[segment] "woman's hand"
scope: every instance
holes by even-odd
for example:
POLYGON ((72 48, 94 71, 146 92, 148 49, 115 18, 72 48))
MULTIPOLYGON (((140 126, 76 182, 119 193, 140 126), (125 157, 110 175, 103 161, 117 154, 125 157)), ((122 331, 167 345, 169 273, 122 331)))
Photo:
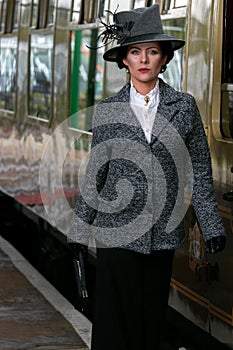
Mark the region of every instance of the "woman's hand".
POLYGON ((226 241, 226 237, 222 235, 221 236, 217 236, 209 239, 205 242, 207 253, 212 254, 214 254, 222 251, 225 247, 226 241))

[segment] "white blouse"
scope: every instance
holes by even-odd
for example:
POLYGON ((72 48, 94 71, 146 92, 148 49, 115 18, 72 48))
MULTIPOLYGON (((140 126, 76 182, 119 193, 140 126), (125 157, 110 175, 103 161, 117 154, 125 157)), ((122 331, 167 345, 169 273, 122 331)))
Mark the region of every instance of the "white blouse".
POLYGON ((154 88, 146 95, 142 95, 138 93, 133 84, 131 80, 130 99, 130 104, 142 127, 146 137, 147 140, 150 144, 151 138, 152 130, 159 102, 159 82, 158 80, 154 88))

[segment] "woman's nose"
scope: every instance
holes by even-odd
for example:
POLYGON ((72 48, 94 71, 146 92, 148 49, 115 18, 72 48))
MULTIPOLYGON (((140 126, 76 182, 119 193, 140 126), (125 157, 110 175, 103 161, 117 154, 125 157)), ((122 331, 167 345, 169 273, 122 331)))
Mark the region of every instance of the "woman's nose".
POLYGON ((148 58, 147 57, 147 53, 146 52, 142 52, 141 55, 141 62, 143 63, 147 63, 148 58))

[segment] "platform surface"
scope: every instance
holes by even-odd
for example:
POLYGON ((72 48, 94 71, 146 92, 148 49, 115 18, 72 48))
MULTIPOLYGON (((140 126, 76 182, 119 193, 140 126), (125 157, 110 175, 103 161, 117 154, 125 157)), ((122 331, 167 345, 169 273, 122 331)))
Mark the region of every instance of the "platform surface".
POLYGON ((0 236, 0 350, 12 350, 18 349, 25 350, 31 350, 35 349, 40 350, 86 350, 89 348, 91 328, 90 322, 84 317, 61 295, 35 269, 6 241, 0 236))

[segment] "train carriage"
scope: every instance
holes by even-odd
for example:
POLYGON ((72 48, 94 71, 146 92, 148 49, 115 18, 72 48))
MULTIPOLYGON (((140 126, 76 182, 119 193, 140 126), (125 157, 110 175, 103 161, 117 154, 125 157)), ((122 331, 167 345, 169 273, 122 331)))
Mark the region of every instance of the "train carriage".
MULTIPOLYGON (((66 237, 72 213, 79 191, 91 142, 91 124, 94 107, 99 100, 115 93, 129 77, 125 71, 120 71, 115 64, 102 61, 102 56, 106 47, 96 40, 103 29, 100 20, 111 21, 111 12, 151 5, 155 1, 133 0, 87 0, 0 0, 0 187, 2 212, 8 203, 36 223, 36 230, 27 235, 23 232, 18 233, 17 241, 21 240, 27 255, 27 248, 36 264, 66 296, 76 302, 74 297, 69 295, 70 286, 66 279, 69 266, 62 261, 67 251, 66 237), (99 46, 98 50, 89 49, 99 46)), ((227 243, 224 252, 213 256, 206 255, 201 232, 191 203, 186 215, 187 243, 176 251, 169 300, 170 307, 207 333, 233 349, 233 285, 231 274, 233 259, 232 243, 233 223, 233 25, 233 4, 231 0, 159 0, 164 29, 168 33, 186 41, 185 48, 177 51, 162 78, 177 89, 193 94, 196 99, 202 118, 211 151, 214 181, 219 208, 227 233, 227 243)), ((95 265, 95 248, 89 248, 91 266, 95 265)), ((185 200, 190 200, 188 193, 185 200)))

